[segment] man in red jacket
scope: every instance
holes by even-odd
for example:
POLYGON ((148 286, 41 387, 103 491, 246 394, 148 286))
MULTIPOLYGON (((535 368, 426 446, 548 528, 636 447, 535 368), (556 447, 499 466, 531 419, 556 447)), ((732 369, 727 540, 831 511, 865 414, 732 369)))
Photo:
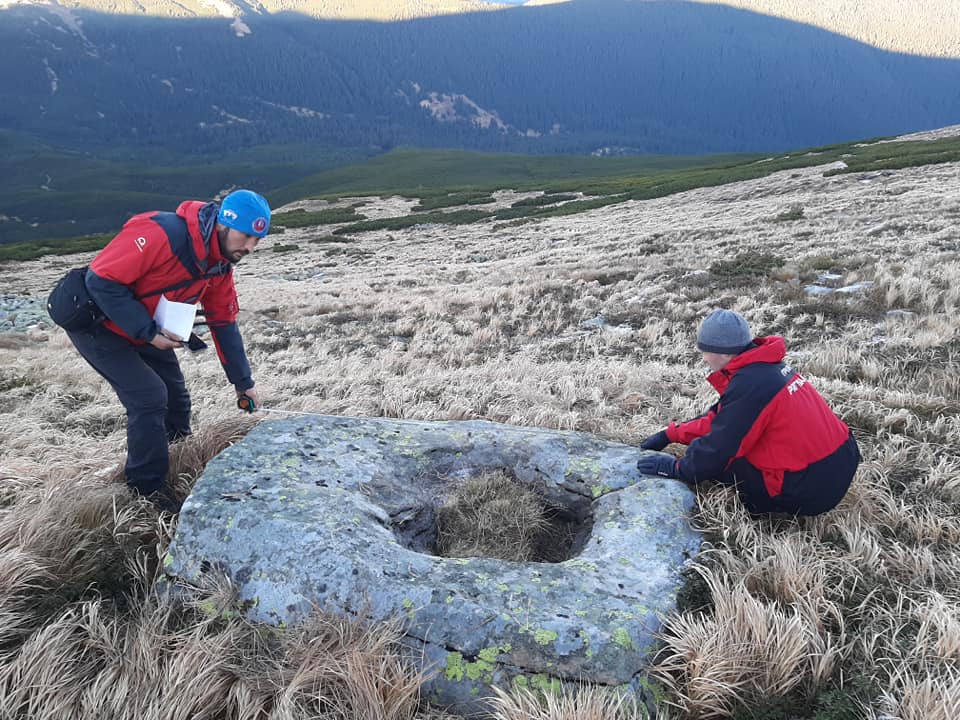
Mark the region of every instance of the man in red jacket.
POLYGON ((721 397, 704 415, 680 424, 671 422, 668 427, 643 441, 641 449, 659 451, 672 442, 690 445, 681 459, 665 453, 645 453, 636 464, 641 473, 677 478, 695 484, 711 478, 735 486, 742 504, 753 514, 777 512, 815 516, 836 507, 848 489, 861 457, 853 435, 808 381, 783 362, 786 350, 783 338, 775 336, 754 338, 743 316, 728 310, 716 310, 702 322, 696 343, 712 373, 708 379, 721 397))
POLYGON ((238 190, 226 196, 220 204, 185 200, 175 212, 148 212, 131 218, 91 264, 85 278, 87 290, 105 316, 102 324, 67 334, 81 355, 114 389, 127 412, 127 457, 125 469, 126 483, 138 493, 152 498, 160 509, 173 512, 180 506, 165 480, 169 468, 168 443, 190 435, 191 400, 175 352, 187 339, 160 327, 154 317, 161 297, 171 302, 202 305, 223 368, 238 397, 245 394, 260 404, 236 319, 239 310, 232 266, 252 251, 269 230, 270 210, 265 198, 248 190, 238 190))

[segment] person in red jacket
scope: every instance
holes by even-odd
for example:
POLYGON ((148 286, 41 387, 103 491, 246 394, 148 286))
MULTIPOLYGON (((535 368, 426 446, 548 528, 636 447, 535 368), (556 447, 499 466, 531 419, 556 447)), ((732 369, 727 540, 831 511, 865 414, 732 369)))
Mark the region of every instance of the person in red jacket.
POLYGON ((643 450, 662 451, 670 442, 690 445, 682 459, 662 452, 645 453, 636 464, 641 473, 676 478, 695 484, 710 479, 734 486, 743 505, 752 514, 777 512, 798 515, 818 515, 835 507, 846 493, 861 458, 853 435, 809 382, 783 361, 787 349, 783 338, 776 336, 754 338, 745 319, 736 312, 720 309, 706 317, 699 330, 696 344, 712 372, 707 379, 720 395, 719 401, 703 415, 683 423, 672 423, 640 444, 643 450))
POLYGON ((183 201, 175 212, 149 212, 134 216, 94 259, 85 276, 86 288, 104 316, 104 321, 88 329, 67 334, 83 358, 112 385, 127 413, 127 439, 126 482, 134 491, 151 498, 160 509, 173 512, 180 508, 174 493, 165 482, 169 466, 168 444, 190 434, 191 400, 174 350, 188 340, 160 327, 154 317, 162 296, 171 302, 201 305, 222 365, 238 396, 245 394, 258 406, 259 402, 236 319, 239 310, 232 266, 250 253, 269 230, 270 208, 263 197, 247 189, 229 193, 221 202, 183 201))

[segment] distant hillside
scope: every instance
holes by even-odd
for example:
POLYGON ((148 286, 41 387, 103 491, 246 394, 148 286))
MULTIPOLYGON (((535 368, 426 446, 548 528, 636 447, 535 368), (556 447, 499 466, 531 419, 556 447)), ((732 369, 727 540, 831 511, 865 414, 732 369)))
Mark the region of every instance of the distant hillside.
POLYGON ((586 1, 428 17, 399 22, 313 20, 298 14, 266 15, 247 10, 243 17, 175 19, 99 13, 19 4, 0 12, 0 128, 34 132, 44 142, 82 149, 157 146, 183 152, 217 152, 261 144, 318 143, 386 149, 402 145, 539 153, 666 154, 779 150, 938 127, 960 121, 960 61, 893 54, 808 25, 717 5, 616 0, 586 1))
POLYGON ((960 57, 960 3, 955 0, 919 0, 912 2, 900 0, 828 0, 821 2, 806 0, 698 0, 699 2, 725 5, 801 22, 854 38, 879 48, 900 52, 939 57, 960 57))
POLYGON ((91 10, 108 14, 120 14, 175 18, 200 17, 237 17, 249 15, 265 15, 286 12, 300 13, 316 18, 390 21, 497 9, 498 5, 478 0, 417 0, 413 2, 401 2, 397 0, 352 0, 345 2, 338 0, 259 0, 253 3, 242 0, 75 0, 71 2, 20 0, 0 0, 0 7, 18 5, 46 5, 65 17, 78 9, 91 10))
MULTIPOLYGON (((899 0, 845 0, 841 2, 812 2, 808 0, 695 0, 705 4, 719 4, 803 23, 853 38, 881 49, 935 57, 960 57, 960 4, 954 0, 925 0, 914 2, 899 0)), ((79 8, 110 14, 124 14, 174 18, 197 17, 236 17, 294 12, 321 19, 393 21, 507 8, 521 5, 527 8, 569 2, 570 0, 424 0, 413 2, 398 0, 261 0, 252 4, 246 0, 74 0, 70 2, 23 0, 0 0, 0 7, 22 4, 47 5, 64 17, 79 8)), ((676 2, 676 0, 645 0, 645 2, 676 2)))

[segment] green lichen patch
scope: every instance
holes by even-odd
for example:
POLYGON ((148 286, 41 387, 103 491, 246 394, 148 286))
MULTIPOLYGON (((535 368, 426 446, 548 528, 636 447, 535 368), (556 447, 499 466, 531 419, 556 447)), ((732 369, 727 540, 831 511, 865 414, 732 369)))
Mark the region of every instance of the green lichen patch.
POLYGON ((663 704, 665 700, 667 692, 665 688, 659 683, 644 673, 640 678, 640 685, 644 695, 652 699, 655 705, 659 706, 663 704))
POLYGON ((446 657, 444 676, 449 681, 459 682, 463 680, 465 673, 464 660, 462 654, 458 652, 449 652, 446 657))
POLYGON ((600 462, 596 458, 575 457, 570 460, 565 475, 566 479, 574 479, 583 482, 596 481, 602 476, 603 472, 600 462))
POLYGON ((625 628, 620 627, 615 629, 612 638, 613 642, 619 646, 629 650, 636 650, 636 645, 625 628))
POLYGON ((558 633, 554 631, 545 629, 539 629, 534 632, 534 640, 541 645, 548 645, 554 642, 558 639, 558 633))
POLYGON ((460 652, 451 652, 447 654, 444 675, 448 681, 459 682, 466 680, 472 682, 482 682, 488 684, 493 682, 498 660, 501 654, 508 652, 512 647, 508 644, 501 646, 493 646, 480 650, 475 658, 471 660, 467 659, 460 652))
POLYGON ((560 679, 543 673, 536 674, 519 674, 513 677, 511 681, 512 686, 516 689, 538 691, 543 695, 559 695, 562 690, 562 684, 560 679))
POLYGON ((559 695, 562 690, 562 685, 560 679, 544 674, 535 674, 530 679, 530 686, 540 691, 545 695, 548 694, 559 695))

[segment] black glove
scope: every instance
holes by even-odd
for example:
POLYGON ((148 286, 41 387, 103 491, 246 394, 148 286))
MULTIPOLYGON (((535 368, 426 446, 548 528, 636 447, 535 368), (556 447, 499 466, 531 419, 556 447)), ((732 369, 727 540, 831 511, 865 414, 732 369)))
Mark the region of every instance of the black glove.
POLYGON ((669 478, 678 478, 678 460, 674 456, 664 453, 657 453, 645 454, 637 461, 637 467, 640 473, 647 475, 656 475, 669 478))
POLYGON ((665 430, 648 437, 640 445, 641 449, 646 450, 661 451, 671 442, 665 430))

